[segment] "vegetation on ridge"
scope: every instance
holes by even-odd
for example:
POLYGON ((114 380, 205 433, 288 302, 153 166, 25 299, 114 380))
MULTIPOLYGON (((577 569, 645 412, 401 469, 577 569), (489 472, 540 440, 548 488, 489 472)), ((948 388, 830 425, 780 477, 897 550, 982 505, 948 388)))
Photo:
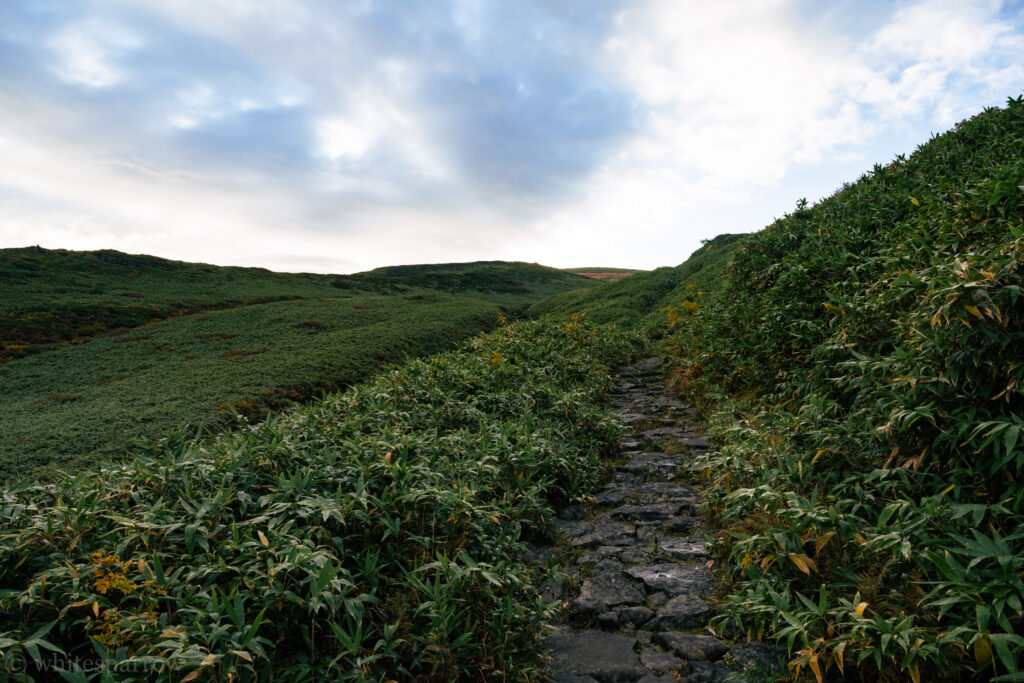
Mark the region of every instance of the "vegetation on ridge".
POLYGON ((717 545, 730 598, 717 626, 735 623, 751 636, 777 638, 791 649, 791 673, 822 679, 844 676, 860 680, 1024 680, 1024 484, 1024 289, 1024 100, 1017 98, 1002 109, 991 109, 920 147, 914 154, 873 171, 815 206, 801 202, 794 213, 740 242, 719 286, 692 302, 667 342, 678 357, 677 375, 682 389, 701 393, 721 450, 704 462, 710 481, 706 506, 730 534, 717 545))
POLYGON ((111 458, 130 456, 134 439, 157 436, 186 424, 214 432, 234 422, 236 412, 251 419, 265 417, 268 411, 364 380, 390 363, 449 349, 462 340, 495 326, 500 309, 484 301, 427 295, 408 297, 358 297, 277 302, 186 316, 20 359, 2 367, 4 429, 0 431, 0 480, 10 482, 33 476, 51 477, 111 458))
POLYGON ((58 664, 69 670, 65 680, 385 680, 532 680, 536 674, 537 633, 549 609, 535 589, 548 570, 526 564, 524 540, 544 534, 552 518, 551 503, 585 495, 606 470, 601 454, 613 452, 622 429, 601 406, 610 383, 608 366, 637 351, 639 338, 573 321, 512 324, 473 340, 464 350, 413 361, 366 384, 204 443, 166 437, 149 445, 147 455, 48 485, 4 489, 0 538, 0 653, 29 661, 28 674, 52 677, 58 664))

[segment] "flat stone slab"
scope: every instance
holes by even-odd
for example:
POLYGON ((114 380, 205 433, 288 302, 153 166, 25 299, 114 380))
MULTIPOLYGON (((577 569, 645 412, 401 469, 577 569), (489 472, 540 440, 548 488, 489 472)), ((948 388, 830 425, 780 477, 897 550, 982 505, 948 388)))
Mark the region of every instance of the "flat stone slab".
POLYGON ((592 630, 578 633, 566 633, 549 635, 546 643, 551 649, 552 662, 551 667, 552 674, 571 674, 591 677, 600 683, 632 683, 648 672, 641 665, 634 649, 637 642, 635 638, 592 630))
POLYGON ((704 625, 712 613, 710 606, 698 596, 686 593, 675 597, 669 600, 657 610, 656 615, 644 625, 646 629, 654 631, 663 631, 671 629, 679 629, 692 628, 704 625))
POLYGON ((674 518, 667 521, 662 526, 662 530, 668 533, 694 533, 703 530, 705 525, 703 518, 694 516, 683 516, 674 518))
POLYGON ((570 545, 584 549, 589 549, 604 546, 621 546, 634 544, 636 540, 636 530, 633 525, 609 520, 594 524, 591 532, 570 538, 570 545))
POLYGON ((731 671, 720 662, 690 661, 691 670, 687 674, 685 679, 686 683, 729 683, 736 674, 731 671))
POLYGON ((621 505, 624 502, 631 496, 635 489, 631 486, 612 485, 606 487, 595 496, 595 502, 600 505, 609 507, 621 505))
POLYGON ((675 516, 679 513, 682 508, 681 504, 673 503, 659 503, 647 505, 625 505, 612 510, 610 514, 614 519, 629 520, 662 521, 675 516))
POLYGON ((671 650, 677 655, 688 661, 707 661, 719 659, 730 650, 722 641, 711 636, 671 631, 655 634, 652 639, 654 643, 671 650))
POLYGON ((637 434, 638 439, 650 441, 668 439, 672 439, 679 440, 693 435, 692 430, 679 427, 661 427, 642 431, 637 434))
POLYGON ((702 566, 667 563, 629 568, 626 572, 634 578, 639 579, 652 590, 663 591, 674 596, 685 593, 710 594, 713 584, 712 580, 702 566))
POLYGON ((668 482, 648 482, 640 486, 637 490, 637 500, 639 504, 674 503, 692 505, 699 502, 699 494, 691 485, 668 482))
POLYGON ((657 674, 666 674, 683 669, 685 665, 683 660, 672 654, 650 651, 646 651, 641 654, 640 659, 642 665, 657 674))
POLYGON ((697 560, 707 557, 707 543, 703 541, 690 541, 686 539, 677 537, 661 537, 658 543, 659 550, 665 555, 674 559, 683 560, 697 560))
POLYGON ((567 537, 571 538, 592 532, 595 528, 593 523, 583 520, 571 520, 555 519, 554 524, 556 529, 567 537))
POLYGON ((573 603, 573 609, 578 612, 589 614, 602 614, 612 607, 626 605, 641 605, 645 599, 643 591, 633 582, 618 572, 605 572, 593 575, 585 579, 580 589, 580 595, 573 603))
POLYGON ((598 622, 608 628, 629 629, 648 622, 655 614, 653 610, 643 606, 632 606, 603 613, 598 616, 598 622))

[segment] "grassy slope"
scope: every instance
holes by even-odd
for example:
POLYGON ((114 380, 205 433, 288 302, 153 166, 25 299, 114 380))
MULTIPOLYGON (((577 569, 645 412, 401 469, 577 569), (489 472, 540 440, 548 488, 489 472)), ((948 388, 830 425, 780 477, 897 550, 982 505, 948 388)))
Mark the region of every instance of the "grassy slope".
POLYGON ((700 395, 722 452, 708 459, 708 509, 731 534, 716 547, 730 595, 718 627, 733 619, 754 636, 777 637, 790 646, 793 667, 868 680, 1022 680, 1024 655, 1024 485, 1024 245, 1024 99, 963 123, 888 166, 881 166, 813 207, 801 202, 793 214, 724 248, 711 269, 701 252, 676 269, 663 269, 591 292, 568 292, 535 305, 532 310, 560 314, 586 309, 591 319, 637 321, 646 311, 648 327, 664 329, 661 308, 679 308, 665 350, 675 357, 681 390, 700 395))
MULTIPOLYGON (((464 350, 411 362, 364 385, 202 444, 172 438, 153 445, 149 453, 123 465, 93 470, 56 486, 4 489, 0 533, 0 648, 14 661, 50 660, 50 646, 65 651, 69 660, 95 662, 97 680, 381 681, 536 680, 540 627, 555 614, 534 588, 553 576, 544 568, 528 563, 525 540, 542 536, 553 518, 552 506, 587 494, 606 471, 602 455, 613 453, 622 429, 603 408, 610 366, 638 349, 636 338, 581 324, 513 324, 471 342, 464 350)), ((52 667, 34 680, 52 680, 52 667)))
POLYGON ((383 294, 406 293, 428 290, 485 299, 504 306, 513 306, 538 300, 571 289, 593 287, 599 284, 590 278, 535 264, 493 261, 468 263, 391 266, 355 274, 335 277, 332 281, 337 288, 372 291, 383 294))
POLYGON ((741 243, 724 283, 674 339, 683 372, 717 407, 710 417, 724 449, 708 462, 710 508, 735 535, 719 548, 733 596, 725 618, 737 618, 745 629, 778 636, 793 646, 793 664, 836 673, 842 661, 864 679, 987 680, 994 676, 1022 677, 1024 580, 1024 451, 1020 437, 1024 420, 1024 101, 1018 98, 1001 110, 990 110, 921 146, 911 157, 880 167, 813 207, 805 206, 741 243))
POLYGON ((174 261, 143 255, 130 255, 114 251, 81 252, 23 248, 0 250, 0 277, 5 295, 0 305, 0 363, 70 341, 77 343, 122 328, 131 328, 156 320, 191 313, 273 301, 375 294, 413 294, 433 291, 486 300, 506 307, 533 301, 560 291, 599 284, 592 280, 535 264, 496 262, 402 266, 343 276, 300 273, 277 273, 258 268, 225 267, 174 261))
POLYGON ((248 306, 167 320, 119 335, 32 355, 0 368, 5 429, 0 432, 0 478, 7 480, 81 466, 96 459, 124 454, 132 438, 157 436, 184 423, 218 426, 228 420, 232 409, 251 415, 262 414, 264 409, 360 381, 384 365, 401 359, 405 354, 422 355, 440 351, 497 323, 499 308, 487 302, 430 295, 419 297, 367 297, 292 301, 248 306))
POLYGON ((526 307, 527 315, 536 316, 548 314, 563 317, 577 313, 586 313, 589 320, 599 323, 637 324, 653 312, 661 314, 667 305, 676 305, 684 297, 683 288, 689 284, 696 284, 701 288, 714 287, 723 268, 735 248, 735 244, 742 235, 720 235, 702 246, 684 263, 675 267, 667 267, 637 274, 618 282, 609 283, 599 288, 575 290, 558 294, 526 307))

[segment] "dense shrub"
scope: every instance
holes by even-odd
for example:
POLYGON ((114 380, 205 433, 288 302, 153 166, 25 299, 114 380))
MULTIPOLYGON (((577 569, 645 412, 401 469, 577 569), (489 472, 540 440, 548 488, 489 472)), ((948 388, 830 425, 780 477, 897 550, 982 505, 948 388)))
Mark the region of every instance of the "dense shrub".
POLYGON ((635 337, 605 332, 577 320, 509 325, 475 340, 464 350, 412 362, 367 384, 205 443, 169 438, 150 443, 147 456, 50 485, 4 489, 0 530, 0 648, 7 663, 21 657, 50 672, 61 662, 76 671, 69 680, 383 680, 527 680, 536 666, 536 636, 548 609, 535 589, 547 572, 524 563, 524 540, 542 535, 550 522, 551 502, 583 496, 603 473, 602 454, 614 447, 621 429, 599 405, 609 384, 608 364, 636 351, 635 337), (88 671, 74 669, 84 662, 98 666, 88 671))
POLYGON ((990 109, 887 166, 880 167, 811 208, 803 201, 794 213, 739 243, 722 286, 704 296, 671 336, 684 386, 702 390, 722 450, 705 461, 711 481, 707 507, 730 531, 730 540, 719 545, 731 597, 718 625, 734 620, 752 636, 775 636, 791 647, 791 668, 820 678, 844 674, 865 680, 1024 679, 1024 624, 1022 620, 1024 553, 1024 299, 1021 295, 1024 240, 1024 100, 1017 98, 1002 109, 990 109))

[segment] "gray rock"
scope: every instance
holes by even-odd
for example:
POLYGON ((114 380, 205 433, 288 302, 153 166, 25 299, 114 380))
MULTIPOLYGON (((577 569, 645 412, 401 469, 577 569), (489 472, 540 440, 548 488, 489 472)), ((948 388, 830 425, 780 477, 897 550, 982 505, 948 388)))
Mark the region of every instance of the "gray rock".
POLYGON ((675 672, 681 670, 685 665, 681 659, 672 654, 650 651, 646 651, 641 654, 640 659, 642 665, 648 669, 658 674, 665 674, 675 672))
POLYGON ((596 615, 606 612, 612 607, 624 605, 641 605, 644 601, 643 592, 632 582, 621 574, 617 573, 601 573, 585 579, 580 589, 580 595, 572 604, 573 611, 586 615, 596 615))
POLYGON ((615 558, 605 558, 595 563, 591 570, 591 574, 594 575, 606 573, 621 573, 623 566, 622 562, 615 558))
POLYGON ((613 518, 623 520, 633 520, 662 521, 677 515, 681 509, 682 505, 675 503, 657 503, 659 504, 641 505, 625 505, 612 510, 610 514, 613 518))
POLYGON ((594 524, 590 522, 581 520, 555 520, 554 524, 557 530, 569 538, 571 538, 592 532, 594 529, 594 524))
POLYGON ((647 673, 634 683, 670 683, 671 679, 667 680, 663 677, 657 676, 653 674, 647 673))
POLYGON ((690 662, 691 670, 686 676, 685 683, 727 683, 730 679, 731 673, 721 662, 710 662, 695 661, 690 662))
POLYGON ((705 522, 703 518, 695 516, 685 516, 683 517, 675 517, 665 522, 661 527, 663 531, 670 533, 694 533, 703 530, 705 522))
POLYGON ((662 606, 669 600, 669 596, 662 592, 655 592, 647 595, 647 600, 650 605, 656 608, 662 606))
POLYGON ((692 505, 699 502, 699 495, 691 485, 667 482, 648 482, 639 487, 637 494, 637 501, 641 504, 666 503, 674 503, 692 505))
POLYGON ((721 640, 708 635, 693 634, 673 631, 661 633, 655 634, 652 639, 655 644, 671 650, 677 655, 688 661, 707 661, 719 659, 730 650, 721 640))
POLYGON ((600 505, 609 507, 621 505, 624 502, 631 496, 634 490, 633 486, 614 485, 606 487, 595 496, 595 502, 600 505))
POLYGON ((642 431, 637 434, 637 438, 648 441, 667 439, 674 439, 678 440, 693 436, 692 431, 682 427, 662 427, 642 431))
POLYGON ((632 545, 635 541, 635 527, 624 523, 607 520, 601 520, 594 524, 591 532, 580 535, 570 539, 570 544, 575 547, 587 549, 603 546, 623 546, 632 545))
POLYGON ((619 635, 596 631, 585 631, 580 633, 562 634, 555 634, 548 637, 547 644, 551 649, 552 662, 551 667, 552 674, 571 674, 591 677, 600 683, 632 683, 645 674, 646 670, 640 665, 638 657, 634 651, 637 639, 619 635))
POLYGON ((689 447, 694 450, 705 451, 709 449, 709 445, 704 437, 696 436, 686 436, 677 439, 678 442, 689 447))
POLYGON ((595 679, 589 676, 562 672, 553 673, 549 683, 598 683, 595 679))
POLYGON ((621 559, 621 555, 630 549, 617 546, 601 546, 595 549, 587 551, 581 554, 577 560, 578 564, 587 564, 599 562, 606 559, 621 559))
POLYGON ((586 509, 580 505, 569 505, 562 509, 558 516, 560 519, 572 521, 582 520, 586 518, 586 509))
POLYGON ((659 539, 659 550, 668 557, 679 560, 689 560, 706 559, 707 555, 707 544, 703 541, 690 541, 686 539, 675 537, 669 537, 659 539))
POLYGON ((608 628, 617 629, 625 629, 634 628, 638 625, 643 624, 650 620, 656 614, 651 610, 642 606, 635 606, 633 607, 628 607, 604 613, 598 616, 599 623, 608 628))
POLYGON ((690 594, 683 594, 671 599, 659 608, 655 617, 649 622, 644 625, 646 629, 662 631, 670 629, 693 628, 705 624, 711 614, 711 610, 708 604, 696 595, 690 594))
POLYGON ((630 568, 626 570, 627 574, 644 582, 651 590, 662 591, 674 596, 686 593, 708 594, 712 591, 713 581, 703 566, 665 563, 630 568))
POLYGON ((631 450, 639 448, 641 446, 641 442, 637 438, 630 436, 628 436, 623 438, 620 442, 620 450, 631 450))
POLYGON ((736 667, 740 669, 747 669, 759 664, 765 665, 769 667, 782 667, 782 661, 786 654, 785 648, 773 644, 758 642, 736 644, 730 648, 729 653, 736 667))
POLYGON ((620 560, 627 564, 639 564, 648 563, 652 556, 650 551, 640 547, 629 547, 621 550, 620 560))

